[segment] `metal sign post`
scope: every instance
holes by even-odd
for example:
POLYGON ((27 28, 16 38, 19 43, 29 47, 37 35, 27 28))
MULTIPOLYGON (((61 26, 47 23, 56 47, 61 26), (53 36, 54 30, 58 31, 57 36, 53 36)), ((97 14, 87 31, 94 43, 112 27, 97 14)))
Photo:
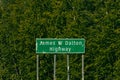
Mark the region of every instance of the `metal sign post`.
POLYGON ((82 80, 84 80, 84 55, 82 53, 82 80))
POLYGON ((37 55, 36 60, 37 58, 36 63, 37 63, 36 65, 37 69, 36 67, 37 71, 37 80, 39 80, 39 55, 37 55))
POLYGON ((69 80, 69 76, 70 78, 69 73, 69 55, 67 53, 67 80, 69 80))
POLYGON ((56 80, 56 55, 54 55, 54 80, 56 80))

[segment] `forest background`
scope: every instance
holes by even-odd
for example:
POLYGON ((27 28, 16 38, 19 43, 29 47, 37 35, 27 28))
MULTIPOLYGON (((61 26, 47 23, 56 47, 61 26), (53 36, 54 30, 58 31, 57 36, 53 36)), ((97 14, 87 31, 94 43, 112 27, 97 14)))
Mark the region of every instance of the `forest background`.
MULTIPOLYGON (((0 80, 36 80, 36 53, 35 48, 36 38, 84 38, 86 41, 85 64, 85 80, 120 80, 120 0, 0 0, 0 80)), ((39 72, 40 80, 53 80, 53 55, 41 54, 40 57, 40 70, 39 72)), ((70 80, 81 80, 81 55, 77 54, 70 54, 70 80)), ((57 75, 57 80, 67 80, 66 55, 57 55, 57 66, 56 71, 57 69, 56 77, 57 75)))

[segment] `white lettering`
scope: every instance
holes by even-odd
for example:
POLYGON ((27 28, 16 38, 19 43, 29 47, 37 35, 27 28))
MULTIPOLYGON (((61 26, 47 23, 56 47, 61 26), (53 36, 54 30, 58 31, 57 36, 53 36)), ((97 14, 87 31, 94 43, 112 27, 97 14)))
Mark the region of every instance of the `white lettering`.
POLYGON ((43 43, 41 40, 40 45, 44 45, 44 41, 43 43))
POLYGON ((65 45, 68 45, 68 41, 65 41, 65 45))
POLYGON ((62 45, 62 41, 58 41, 58 44, 61 45, 62 45))
POLYGON ((51 47, 50 46, 49 51, 56 52, 70 52, 71 50, 71 48, 65 47, 66 48, 60 47, 51 47))
POLYGON ((83 45, 81 41, 65 41, 65 45, 83 45))
POLYGON ((40 45, 55 45, 55 41, 40 41, 40 45))

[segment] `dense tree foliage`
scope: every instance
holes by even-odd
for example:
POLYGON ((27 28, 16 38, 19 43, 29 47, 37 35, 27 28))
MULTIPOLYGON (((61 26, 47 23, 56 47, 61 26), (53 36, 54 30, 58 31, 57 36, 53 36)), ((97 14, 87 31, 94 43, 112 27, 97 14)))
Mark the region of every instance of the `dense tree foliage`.
MULTIPOLYGON (((36 80, 36 59, 35 44, 36 38, 85 38, 86 42, 85 65, 85 80, 120 80, 120 4, 119 0, 0 0, 0 80, 36 80)), ((53 80, 53 55, 41 54, 40 57, 40 80, 53 80)), ((70 80, 81 80, 81 55, 75 54, 70 54, 70 80)), ((66 59, 66 55, 57 55, 57 80, 66 80, 67 76, 66 59)))

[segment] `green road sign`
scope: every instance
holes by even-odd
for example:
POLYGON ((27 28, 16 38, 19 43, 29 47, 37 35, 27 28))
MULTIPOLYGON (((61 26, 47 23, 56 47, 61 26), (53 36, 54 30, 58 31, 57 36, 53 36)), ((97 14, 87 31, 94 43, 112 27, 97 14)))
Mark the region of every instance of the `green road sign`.
POLYGON ((81 53, 79 54, 84 53, 85 53, 85 39, 73 38, 74 39, 68 38, 64 39, 60 38, 61 39, 51 38, 36 38, 36 53, 44 53, 48 54, 59 53, 67 53, 65 54, 70 53, 81 53))

